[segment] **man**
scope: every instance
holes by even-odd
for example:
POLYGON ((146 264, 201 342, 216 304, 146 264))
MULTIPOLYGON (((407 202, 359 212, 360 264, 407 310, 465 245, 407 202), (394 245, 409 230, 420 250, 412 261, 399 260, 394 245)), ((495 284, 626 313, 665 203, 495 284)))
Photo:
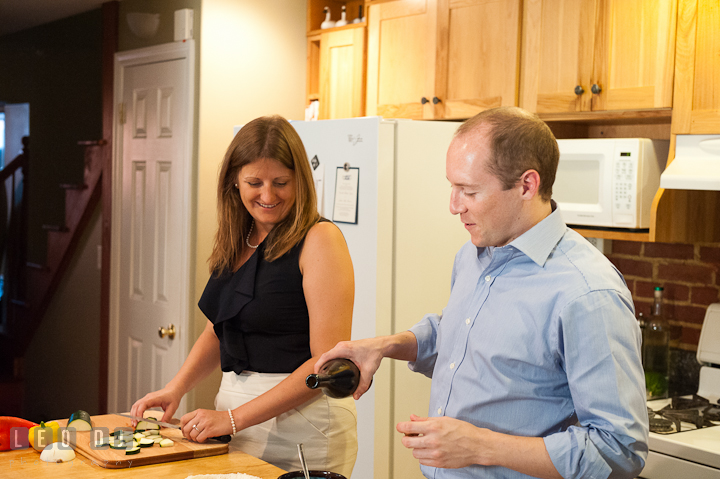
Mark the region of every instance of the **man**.
POLYGON ((408 331, 389 336, 341 343, 318 359, 316 368, 333 357, 348 357, 360 367, 363 377, 354 398, 358 399, 366 390, 383 357, 410 361, 409 367, 432 378, 429 418, 413 417, 396 425, 405 446, 412 449, 426 478, 458 477, 633 478, 642 470, 647 453, 648 422, 643 372, 640 360, 640 336, 631 296, 619 271, 581 236, 566 227, 551 196, 559 154, 555 139, 545 123, 520 108, 499 108, 480 113, 460 126, 447 152, 446 171, 451 186, 450 211, 461 218, 471 238, 457 253, 452 274, 450 299, 441 316, 429 314, 408 331))

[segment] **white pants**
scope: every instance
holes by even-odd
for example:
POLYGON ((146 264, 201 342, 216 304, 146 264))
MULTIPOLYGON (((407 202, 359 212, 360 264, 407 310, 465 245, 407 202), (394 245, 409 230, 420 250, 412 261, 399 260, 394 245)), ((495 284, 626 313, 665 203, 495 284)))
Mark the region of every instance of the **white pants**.
MULTIPOLYGON (((349 479, 357 456, 357 416, 353 398, 333 399, 323 394, 297 407, 269 420, 238 432, 232 439, 243 451, 287 471, 301 470, 298 454, 297 444, 302 442, 308 469, 337 472, 349 479)), ((289 374, 279 374, 244 372, 239 375, 232 372, 224 372, 215 403, 216 410, 235 409, 267 391, 289 376, 289 374)))

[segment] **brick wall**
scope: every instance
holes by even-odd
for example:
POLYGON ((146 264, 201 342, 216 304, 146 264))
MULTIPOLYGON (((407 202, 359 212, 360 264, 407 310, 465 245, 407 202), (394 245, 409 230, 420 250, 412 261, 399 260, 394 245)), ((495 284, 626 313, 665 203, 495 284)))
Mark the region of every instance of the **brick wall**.
POLYGON ((702 244, 681 244, 647 243, 613 240, 612 250, 608 257, 623 274, 634 299, 636 311, 646 316, 650 315, 653 299, 654 288, 661 285, 664 289, 664 309, 673 329, 673 345, 681 349, 693 351, 697 349, 702 324, 707 306, 712 303, 720 301, 720 243, 702 244))

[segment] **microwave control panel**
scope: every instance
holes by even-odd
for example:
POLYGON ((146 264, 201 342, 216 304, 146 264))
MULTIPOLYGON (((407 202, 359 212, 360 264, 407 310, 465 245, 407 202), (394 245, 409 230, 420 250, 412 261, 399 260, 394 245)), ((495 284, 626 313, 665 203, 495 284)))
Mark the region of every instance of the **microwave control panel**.
POLYGON ((619 227, 626 226, 634 226, 636 223, 636 218, 638 163, 638 153, 637 142, 634 144, 628 144, 628 142, 618 141, 615 149, 613 161, 613 186, 612 196, 613 224, 619 227))

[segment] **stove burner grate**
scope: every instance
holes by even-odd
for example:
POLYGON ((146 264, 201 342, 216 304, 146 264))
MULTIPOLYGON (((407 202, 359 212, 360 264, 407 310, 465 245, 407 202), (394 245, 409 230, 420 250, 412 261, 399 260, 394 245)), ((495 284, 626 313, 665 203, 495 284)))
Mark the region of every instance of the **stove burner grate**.
POLYGON ((707 399, 694 394, 692 398, 673 397, 670 404, 655 412, 648 407, 648 412, 650 424, 650 431, 660 433, 664 433, 679 432, 683 430, 682 423, 687 423, 693 426, 685 426, 685 430, 698 428, 697 429, 718 425, 713 422, 720 421, 720 407, 716 404, 711 404, 707 399))

